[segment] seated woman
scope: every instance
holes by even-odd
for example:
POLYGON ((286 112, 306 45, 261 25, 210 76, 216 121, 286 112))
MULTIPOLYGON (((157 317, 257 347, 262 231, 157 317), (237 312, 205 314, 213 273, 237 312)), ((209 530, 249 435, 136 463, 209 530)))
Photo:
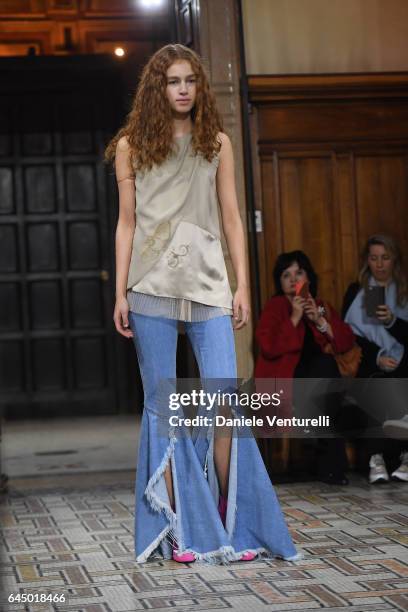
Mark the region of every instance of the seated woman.
MULTIPOLYGON (((255 378, 340 378, 340 373, 334 356, 325 352, 327 345, 331 344, 335 352, 342 353, 347 351, 353 347, 355 340, 351 327, 343 322, 334 309, 327 304, 330 312, 326 313, 322 301, 316 298, 318 281, 317 276, 307 256, 301 250, 282 254, 277 259, 274 269, 274 278, 276 293, 266 304, 259 321, 256 331, 256 337, 261 351, 255 367, 255 378), (298 282, 309 282, 308 298, 296 294, 296 286, 298 282)), ((334 437, 318 440, 319 461, 318 466, 318 476, 322 481, 336 484, 348 484, 344 473, 347 467, 344 439, 334 437)), ((336 420, 341 409, 341 397, 334 402, 333 396, 325 398, 323 412, 336 420)))
MULTIPOLYGON (((357 376, 363 378, 378 376, 385 378, 408 378, 408 290, 407 279, 403 271, 400 251, 396 243, 391 237, 384 235, 373 235, 367 241, 362 253, 362 264, 358 283, 352 283, 345 294, 342 311, 344 320, 351 326, 362 349, 363 355, 357 376), (378 306, 375 318, 367 315, 364 298, 367 288, 373 285, 385 287, 385 304, 378 306)), ((408 482, 408 458, 407 445, 379 437, 368 441, 369 461, 369 483, 389 481, 389 476, 384 459, 384 453, 389 462, 396 468, 392 473, 393 478, 408 482), (400 453, 401 465, 398 466, 400 453)))

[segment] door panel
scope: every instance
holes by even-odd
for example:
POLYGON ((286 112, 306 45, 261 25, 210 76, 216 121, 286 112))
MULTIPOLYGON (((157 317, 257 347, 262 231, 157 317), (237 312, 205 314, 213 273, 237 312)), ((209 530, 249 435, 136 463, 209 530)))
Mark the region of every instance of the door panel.
POLYGON ((408 176, 407 155, 382 154, 380 155, 356 155, 355 160, 357 210, 359 227, 364 228, 364 232, 368 235, 381 232, 398 236, 399 240, 407 250, 408 245, 404 235, 405 223, 399 223, 407 218, 408 186, 407 174, 408 176))
POLYGON ((393 235, 406 255, 408 248, 407 221, 408 177, 408 74, 401 73, 393 75, 360 75, 268 76, 251 77, 251 100, 256 110, 254 116, 259 154, 253 161, 259 165, 258 208, 263 211, 264 231, 257 235, 263 278, 261 290, 263 304, 274 291, 271 281, 273 264, 278 253, 283 250, 304 249, 311 258, 320 277, 320 294, 340 309, 345 289, 358 276, 360 251, 369 236, 376 233, 385 233, 393 235))
POLYGON ((107 208, 107 174, 102 160, 104 144, 118 118, 114 113, 122 106, 114 94, 107 96, 107 89, 119 95, 118 72, 110 68, 102 70, 103 60, 98 57, 95 71, 84 70, 78 62, 70 75, 70 84, 66 83, 65 59, 53 58, 53 69, 50 75, 49 59, 36 58, 36 76, 21 64, 21 72, 3 93, 0 111, 0 254, 0 386, 9 414, 16 416, 34 414, 73 414, 112 413, 118 410, 119 373, 113 360, 118 348, 111 314, 113 309, 112 262, 113 216, 107 208))

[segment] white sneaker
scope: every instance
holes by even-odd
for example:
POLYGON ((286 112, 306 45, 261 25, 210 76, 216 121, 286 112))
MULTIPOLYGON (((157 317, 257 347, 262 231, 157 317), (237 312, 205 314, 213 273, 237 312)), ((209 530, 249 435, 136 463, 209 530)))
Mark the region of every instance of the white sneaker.
POLYGON ((391 438, 396 439, 408 439, 408 415, 406 415, 398 420, 388 420, 383 423, 383 430, 386 435, 391 438))
POLYGON ((400 457, 401 459, 401 465, 393 472, 391 476, 396 479, 403 481, 408 482, 408 452, 403 452, 400 457))
POLYGON ((376 454, 371 456, 369 463, 370 470, 369 473, 369 483, 372 484, 378 482, 389 482, 389 477, 384 461, 382 454, 376 454))

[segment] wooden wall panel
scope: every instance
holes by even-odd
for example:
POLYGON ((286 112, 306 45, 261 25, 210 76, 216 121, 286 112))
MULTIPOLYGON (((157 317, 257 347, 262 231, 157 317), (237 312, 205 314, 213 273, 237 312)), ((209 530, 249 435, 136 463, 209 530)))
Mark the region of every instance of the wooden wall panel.
POLYGON ((283 237, 281 248, 285 251, 291 251, 299 249, 299 244, 308 253, 313 253, 313 259, 319 262, 320 272, 320 284, 322 292, 326 295, 333 292, 336 262, 335 237, 335 219, 333 201, 332 176, 332 166, 330 157, 305 157, 292 158, 279 158, 279 167, 281 232, 283 237))
POLYGON ((166 15, 168 10, 168 2, 165 0, 155 6, 147 7, 139 0, 1 0, 0 5, 0 17, 30 18, 34 16, 37 18, 42 15, 51 17, 54 16, 79 15, 87 17, 98 17, 102 16, 115 17, 145 17, 152 18, 159 14, 166 15))
MULTIPOLYGON (((140 2, 135 2, 135 0, 81 0, 81 9, 87 16, 98 15, 116 15, 114 16, 123 15, 127 15, 132 16, 136 13, 142 12, 143 10, 140 2)), ((162 11, 164 7, 159 5, 157 8, 155 7, 154 12, 162 11)))
POLYGON ((24 22, 19 22, 15 24, 12 22, 5 22, 0 25, 0 51, 2 56, 8 56, 27 55, 29 47, 35 47, 37 54, 50 54, 52 51, 52 25, 44 21, 39 22, 33 22, 29 28, 24 22))
POLYGON ((23 14, 28 14, 31 12, 41 12, 45 11, 45 0, 3 0, 0 4, 0 15, 10 17, 8 16, 23 14))
POLYGON ((394 234, 407 251, 408 245, 406 227, 403 222, 407 220, 408 192, 407 157, 403 155, 397 155, 384 153, 380 155, 366 155, 356 157, 355 165, 356 185, 357 189, 356 198, 360 236, 364 239, 367 235, 377 232, 379 227, 384 232, 394 234))
POLYGON ((335 303, 340 304, 349 280, 354 278, 356 270, 359 264, 359 259, 358 254, 359 250, 354 188, 354 170, 353 166, 354 162, 353 154, 337 155, 334 160, 334 179, 335 222, 337 241, 336 243, 338 251, 337 264, 338 280, 336 284, 337 291, 335 303))
POLYGON ((320 294, 340 307, 345 288, 357 276, 360 250, 369 234, 385 232, 395 235, 407 257, 408 244, 408 73, 392 75, 357 75, 305 77, 253 77, 249 78, 251 102, 255 108, 258 154, 254 162, 260 166, 256 205, 263 213, 264 231, 257 235, 259 249, 263 302, 274 292, 270 281, 275 258, 279 252, 302 248, 310 257, 320 277, 320 294))
MULTIPOLYGON (((265 301, 266 297, 273 289, 272 274, 270 261, 276 257, 277 251, 281 249, 281 245, 282 239, 280 231, 281 226, 280 217, 280 208, 276 201, 278 197, 278 184, 275 173, 275 162, 273 158, 265 158, 260 165, 260 181, 262 189, 259 195, 263 198, 257 202, 265 200, 271 213, 270 215, 263 215, 264 223, 264 231, 258 235, 259 269, 259 276, 261 280, 262 301, 265 301)), ((261 213, 265 209, 260 207, 261 213)))
POLYGON ((324 103, 320 101, 305 101, 300 105, 292 105, 289 114, 287 104, 279 103, 275 106, 269 106, 261 107, 259 114, 260 124, 260 138, 266 140, 273 139, 274 143, 294 141, 329 143, 340 142, 366 142, 382 140, 400 139, 402 132, 408 132, 408 107, 404 105, 394 105, 389 99, 388 104, 384 100, 350 101, 331 100, 324 103))
POLYGON ((172 28, 170 6, 170 0, 166 0, 156 7, 143 7, 142 3, 132 0, 9 0, 0 2, 0 57, 32 54, 41 55, 59 55, 113 53, 116 46, 124 47, 127 56, 140 56, 140 62, 145 60, 145 54, 140 55, 139 41, 147 41, 151 43, 148 53, 153 52, 172 37, 172 28))

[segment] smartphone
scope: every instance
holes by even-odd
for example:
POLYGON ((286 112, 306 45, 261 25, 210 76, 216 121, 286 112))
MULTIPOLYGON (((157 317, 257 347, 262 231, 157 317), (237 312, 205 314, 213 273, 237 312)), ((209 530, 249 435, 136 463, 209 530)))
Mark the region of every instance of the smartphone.
POLYGON ((295 295, 303 298, 306 299, 309 297, 309 281, 305 280, 306 281, 299 281, 296 283, 295 290, 295 295))
POLYGON ((368 286, 365 291, 365 307, 367 316, 372 317, 376 317, 376 312, 379 306, 385 304, 385 288, 382 286, 373 285, 375 286, 368 286))

